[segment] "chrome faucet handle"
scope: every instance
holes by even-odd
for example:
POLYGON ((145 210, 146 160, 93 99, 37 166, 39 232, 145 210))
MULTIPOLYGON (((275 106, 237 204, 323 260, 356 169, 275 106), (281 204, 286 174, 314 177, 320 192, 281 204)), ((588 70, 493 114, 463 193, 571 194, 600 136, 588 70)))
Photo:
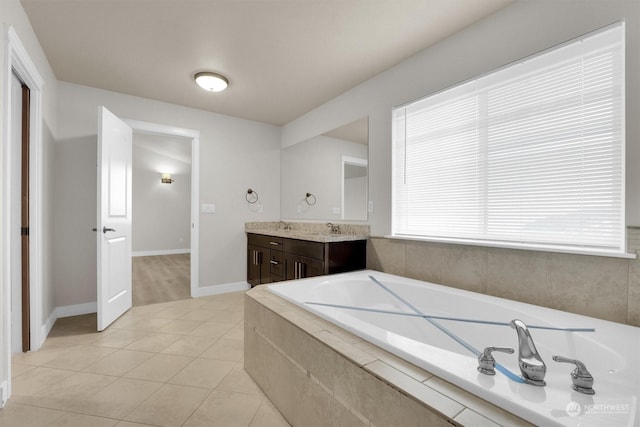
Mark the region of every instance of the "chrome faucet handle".
POLYGON ((504 353, 513 354, 514 350, 513 348, 501 347, 486 347, 480 356, 478 356, 478 365, 477 370, 482 373, 488 375, 495 375, 495 360, 492 354, 493 351, 504 352, 504 353))
POLYGON ((326 225, 330 228, 330 232, 333 234, 340 234, 340 226, 337 224, 333 224, 329 222, 326 225))
POLYGON ((575 359, 572 359, 557 355, 553 355, 552 359, 557 362, 564 363, 573 363, 576 367, 570 374, 572 381, 571 389, 584 394, 592 395, 596 393, 592 388, 594 381, 593 377, 587 369, 585 364, 579 360, 575 359))

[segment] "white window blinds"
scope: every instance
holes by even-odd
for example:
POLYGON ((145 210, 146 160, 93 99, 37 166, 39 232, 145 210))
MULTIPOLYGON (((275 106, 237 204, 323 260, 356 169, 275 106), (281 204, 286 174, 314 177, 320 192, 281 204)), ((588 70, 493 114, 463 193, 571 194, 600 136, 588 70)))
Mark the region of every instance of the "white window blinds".
POLYGON ((500 242, 544 249, 573 248, 582 251, 625 252, 624 188, 624 25, 618 24, 611 27, 447 90, 395 109, 393 115, 393 234, 397 236, 500 242))

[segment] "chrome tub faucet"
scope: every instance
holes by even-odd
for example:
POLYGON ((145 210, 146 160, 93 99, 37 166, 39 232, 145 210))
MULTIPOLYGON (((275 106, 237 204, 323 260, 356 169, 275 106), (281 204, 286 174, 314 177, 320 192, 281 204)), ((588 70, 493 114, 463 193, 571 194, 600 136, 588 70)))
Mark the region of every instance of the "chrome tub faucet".
POLYGON ((524 322, 518 319, 515 319, 510 322, 511 327, 516 330, 518 337, 518 363, 521 371, 522 377, 525 383, 537 386, 546 386, 544 379, 546 372, 546 366, 539 354, 537 350, 528 328, 524 322))

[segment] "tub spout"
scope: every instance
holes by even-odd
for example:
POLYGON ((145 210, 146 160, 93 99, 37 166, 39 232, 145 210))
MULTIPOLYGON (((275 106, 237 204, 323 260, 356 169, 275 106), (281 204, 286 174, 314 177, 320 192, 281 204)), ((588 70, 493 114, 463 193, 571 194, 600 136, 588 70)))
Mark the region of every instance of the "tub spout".
POLYGON ((538 352, 528 329, 525 323, 519 319, 515 319, 510 322, 511 327, 516 329, 518 337, 518 360, 523 380, 528 384, 539 386, 546 386, 544 379, 546 372, 546 366, 538 352))

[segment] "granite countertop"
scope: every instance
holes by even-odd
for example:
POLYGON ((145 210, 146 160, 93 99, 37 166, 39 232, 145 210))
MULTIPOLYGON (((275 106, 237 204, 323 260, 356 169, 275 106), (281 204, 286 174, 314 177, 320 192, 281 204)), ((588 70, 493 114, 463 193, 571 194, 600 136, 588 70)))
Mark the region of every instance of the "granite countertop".
POLYGON ((332 234, 325 223, 284 223, 290 226, 291 230, 286 230, 281 222, 254 222, 245 224, 245 232, 264 235, 325 243, 349 241, 366 240, 369 235, 369 225, 342 224, 335 224, 340 226, 341 233, 337 234, 332 234))

